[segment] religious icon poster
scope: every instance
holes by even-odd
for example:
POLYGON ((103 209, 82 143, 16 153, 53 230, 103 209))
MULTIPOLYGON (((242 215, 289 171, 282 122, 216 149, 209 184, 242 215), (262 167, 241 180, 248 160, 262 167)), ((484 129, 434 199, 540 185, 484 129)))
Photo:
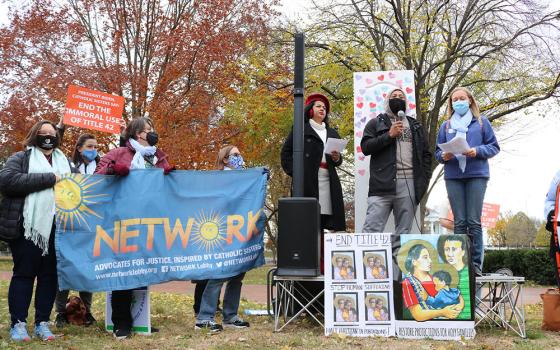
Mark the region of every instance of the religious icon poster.
POLYGON ((340 333, 356 336, 395 336, 403 338, 428 338, 446 340, 470 339, 474 337, 474 280, 469 268, 468 239, 463 235, 405 235, 395 236, 388 233, 372 233, 358 234, 338 233, 325 235, 325 255, 331 258, 325 260, 325 315, 325 334, 340 333))
POLYGON ((474 337, 474 303, 472 302, 474 294, 474 278, 469 268, 468 238, 464 235, 409 235, 400 235, 399 247, 394 247, 397 255, 399 278, 395 285, 395 302, 396 328, 397 336, 403 338, 430 338, 449 339, 470 338, 474 337))

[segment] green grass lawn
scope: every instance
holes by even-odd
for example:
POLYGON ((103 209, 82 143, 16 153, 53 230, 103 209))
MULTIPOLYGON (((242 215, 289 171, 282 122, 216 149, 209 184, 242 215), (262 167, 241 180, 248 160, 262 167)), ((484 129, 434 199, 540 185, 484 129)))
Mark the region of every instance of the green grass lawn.
POLYGON ((266 285, 267 272, 275 266, 269 265, 265 265, 255 269, 251 270, 247 272, 243 280, 243 283, 249 285, 249 284, 260 285, 266 285))
POLYGON ((4 256, 0 257, 0 271, 12 271, 13 262, 11 256, 4 256))
MULTIPOLYGON (((136 336, 123 341, 115 341, 110 334, 103 330, 104 314, 104 296, 100 293, 94 296, 93 312, 100 325, 87 328, 72 326, 58 330, 53 327, 54 333, 58 336, 56 340, 47 344, 35 339, 27 344, 17 344, 9 341, 9 315, 7 301, 7 291, 8 281, 0 281, 0 349, 137 349, 141 350, 156 349, 279 349, 287 350, 296 349, 377 349, 381 348, 392 349, 434 350, 453 349, 558 349, 560 345, 560 334, 541 331, 542 305, 529 306, 527 310, 527 327, 528 339, 522 339, 511 332, 493 328, 479 328, 475 340, 460 342, 448 342, 428 340, 402 340, 394 338, 358 338, 337 336, 325 337, 322 330, 306 319, 300 319, 296 324, 290 325, 281 333, 274 333, 272 319, 266 316, 245 317, 251 324, 251 328, 242 330, 228 330, 214 335, 194 330, 194 316, 192 310, 192 297, 185 295, 151 292, 152 312, 152 324, 160 328, 160 332, 149 336, 136 336)), ((261 308, 264 306, 242 301, 241 308, 261 308)), ((33 306, 29 312, 33 316, 33 306)))
MULTIPOLYGON (((194 316, 192 310, 192 297, 184 294, 159 293, 151 292, 152 312, 152 324, 160 328, 160 332, 147 337, 143 336, 135 336, 131 339, 117 342, 103 329, 105 300, 103 292, 94 296, 93 311, 99 322, 98 326, 88 328, 72 326, 59 330, 53 329, 58 336, 56 340, 48 344, 34 339, 30 344, 15 344, 9 340, 9 314, 7 300, 8 281, 0 281, 0 349, 178 349, 280 349, 284 350, 299 349, 368 349, 375 348, 429 350, 458 349, 560 349, 560 334, 541 331, 542 304, 527 306, 527 339, 521 339, 512 332, 486 326, 477 329, 476 340, 460 342, 447 342, 427 340, 403 340, 392 338, 360 338, 333 336, 325 337, 322 330, 307 319, 303 318, 280 333, 273 333, 273 320, 266 316, 244 316, 251 324, 251 328, 244 330, 226 330, 222 333, 213 335, 194 330, 194 316)), ((246 273, 244 284, 265 284, 267 272, 273 267, 266 265, 246 273)), ((12 264, 11 257, 0 258, 0 271, 11 271, 12 264)), ((266 307, 243 300, 241 304, 241 309, 261 309, 266 307)), ((30 309, 30 315, 33 315, 33 305, 30 309)))
MULTIPOLYGON (((274 266, 269 265, 265 265, 255 269, 248 271, 243 281, 244 284, 248 284, 265 285, 266 283, 266 278, 268 271, 274 266)), ((0 257, 0 271, 12 271, 12 267, 13 265, 11 257, 0 257)))

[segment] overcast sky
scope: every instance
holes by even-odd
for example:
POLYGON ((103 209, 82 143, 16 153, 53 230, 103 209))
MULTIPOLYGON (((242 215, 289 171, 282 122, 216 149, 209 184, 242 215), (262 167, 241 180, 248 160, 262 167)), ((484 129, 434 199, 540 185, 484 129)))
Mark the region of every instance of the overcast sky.
MULTIPOLYGON (((485 201, 500 204, 503 211, 508 210, 515 212, 520 211, 525 211, 531 216, 542 219, 544 197, 553 176, 560 167, 560 101, 542 103, 535 107, 508 117, 506 122, 496 131, 502 150, 491 162, 491 176, 485 201), (535 111, 540 111, 541 116, 535 111)), ((287 18, 304 20, 308 18, 307 10, 311 5, 309 1, 293 0, 281 0, 280 10, 287 18)), ((440 181, 429 200, 429 204, 441 203, 446 197, 444 183, 440 181)), ((0 24, 7 24, 7 10, 6 2, 0 0, 0 24)), ((552 7, 560 9, 560 1, 551 1, 552 7)))
MULTIPOLYGON (((546 192, 554 175, 560 168, 560 99, 553 102, 542 103, 532 108, 508 116, 503 124, 495 130, 502 151, 494 158, 490 160, 491 176, 485 198, 485 202, 499 204, 502 212, 509 211, 515 212, 522 211, 533 217, 543 220, 543 205, 546 192)), ((290 0, 282 0, 282 13, 289 18, 293 19, 304 20, 308 18, 308 8, 313 5, 308 1, 290 0)), ((446 193, 444 181, 440 179, 428 201, 428 206, 439 206, 446 201, 446 193)), ((549 2, 552 9, 560 9, 560 0, 549 2)))

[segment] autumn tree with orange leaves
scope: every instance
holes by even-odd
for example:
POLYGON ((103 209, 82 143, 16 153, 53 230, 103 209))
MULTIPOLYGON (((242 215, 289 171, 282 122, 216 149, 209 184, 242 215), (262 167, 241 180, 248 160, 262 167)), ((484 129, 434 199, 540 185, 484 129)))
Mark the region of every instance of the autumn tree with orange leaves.
MULTIPOLYGON (((267 32, 267 25, 275 15, 271 8, 273 1, 263 0, 95 0, 35 0, 25 5, 14 5, 10 10, 10 24, 0 30, 0 123, 2 152, 9 154, 19 149, 22 140, 32 124, 41 119, 58 120, 63 113, 68 85, 73 84, 125 96, 124 120, 147 115, 152 118, 160 135, 160 145, 178 167, 185 169, 199 169, 210 168, 215 158, 216 149, 240 132, 238 127, 219 125, 223 112, 224 97, 238 80, 238 61, 249 49, 248 43, 261 44, 267 32)), ((71 128, 65 137, 65 147, 71 147, 74 139, 82 130, 71 128)), ((114 136, 96 133, 105 147, 116 140, 114 136)))

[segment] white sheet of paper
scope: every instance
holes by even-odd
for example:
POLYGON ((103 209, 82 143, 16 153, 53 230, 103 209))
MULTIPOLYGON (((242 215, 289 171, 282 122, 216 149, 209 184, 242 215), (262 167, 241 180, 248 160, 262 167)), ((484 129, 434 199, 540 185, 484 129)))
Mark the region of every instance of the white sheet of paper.
POLYGON ((438 145, 442 151, 449 153, 456 154, 461 154, 468 151, 470 147, 465 138, 459 137, 454 137, 452 140, 446 143, 438 144, 438 145))
POLYGON ((328 138, 327 141, 324 152, 326 154, 331 154, 333 150, 339 152, 337 153, 342 153, 342 152, 345 148, 349 140, 333 138, 328 138))

